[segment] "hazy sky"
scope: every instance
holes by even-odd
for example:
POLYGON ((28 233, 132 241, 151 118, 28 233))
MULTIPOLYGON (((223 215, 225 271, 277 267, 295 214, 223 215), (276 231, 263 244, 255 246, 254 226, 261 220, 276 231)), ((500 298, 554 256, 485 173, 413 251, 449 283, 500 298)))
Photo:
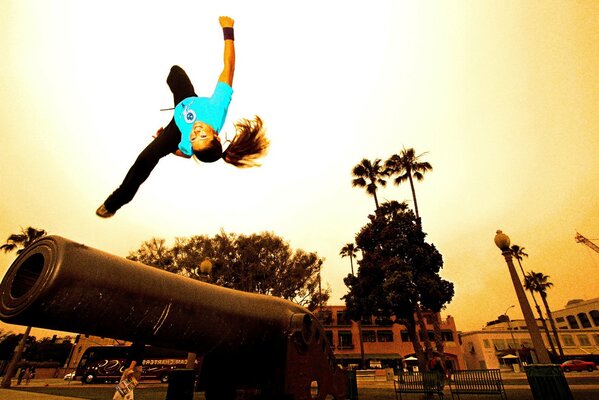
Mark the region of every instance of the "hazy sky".
MULTIPOLYGON (((501 229, 530 254, 523 267, 550 275, 549 302, 554 309, 562 308, 569 299, 599 297, 599 254, 574 241, 575 230, 592 239, 599 239, 599 3, 594 1, 306 1, 294 3, 277 1, 119 1, 103 2, 8 0, 0 2, 0 240, 29 225, 123 257, 154 235, 168 239, 224 231, 239 233, 273 231, 296 247, 325 256, 323 280, 333 288, 332 304, 340 304, 346 289, 341 279, 349 272, 349 260, 338 255, 342 245, 351 242, 374 208, 373 199, 351 185, 351 169, 363 158, 385 158, 411 146, 435 167, 416 188, 424 229, 445 258, 442 276, 455 283, 456 295, 444 314, 454 315, 459 330, 478 329, 517 302, 505 263, 493 241, 496 229, 501 229), (222 66, 222 33, 218 23, 219 14, 235 17, 237 61, 233 97, 224 131, 232 133, 234 120, 258 114, 264 119, 273 145, 261 168, 242 171, 221 162, 207 165, 171 156, 163 159, 132 202, 107 221, 96 217, 95 210, 116 187, 157 128, 167 124, 173 113, 158 111, 173 104, 165 79, 172 64, 186 68, 199 95, 210 95, 222 66)), ((379 192, 380 199, 412 202, 409 186, 389 186, 379 192)), ((15 256, 0 254, 0 276, 15 256)), ((509 316, 521 317, 517 307, 509 316)))

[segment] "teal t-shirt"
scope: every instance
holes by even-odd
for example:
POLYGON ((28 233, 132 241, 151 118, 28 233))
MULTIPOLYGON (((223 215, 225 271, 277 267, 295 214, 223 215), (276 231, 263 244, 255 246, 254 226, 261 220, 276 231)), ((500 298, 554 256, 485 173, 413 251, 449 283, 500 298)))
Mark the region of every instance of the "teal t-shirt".
POLYGON ((211 97, 189 97, 180 102, 175 108, 174 113, 174 120, 181 133, 181 140, 178 146, 182 153, 188 156, 192 156, 193 152, 191 147, 190 134, 195 121, 203 122, 211 126, 218 134, 224 125, 228 109, 233 93, 233 89, 227 83, 219 81, 216 86, 214 92, 211 97))

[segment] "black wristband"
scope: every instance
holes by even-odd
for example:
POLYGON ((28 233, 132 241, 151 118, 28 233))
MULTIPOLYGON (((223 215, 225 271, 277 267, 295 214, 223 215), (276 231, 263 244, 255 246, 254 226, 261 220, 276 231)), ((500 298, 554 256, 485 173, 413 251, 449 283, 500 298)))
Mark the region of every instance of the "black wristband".
POLYGON ((234 31, 233 27, 224 27, 223 30, 224 40, 233 40, 234 42, 234 31))

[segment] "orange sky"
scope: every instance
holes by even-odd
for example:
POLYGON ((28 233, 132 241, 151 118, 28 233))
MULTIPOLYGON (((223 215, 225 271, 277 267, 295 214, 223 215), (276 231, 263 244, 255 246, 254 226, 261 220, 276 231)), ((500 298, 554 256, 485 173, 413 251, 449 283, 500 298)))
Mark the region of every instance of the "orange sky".
MULTIPOLYGON (((272 1, 226 1, 210 6, 192 1, 177 1, 164 5, 111 0, 92 4, 61 0, 46 4, 31 0, 11 0, 0 3, 0 115, 3 123, 0 138, 0 239, 29 224, 123 257, 153 235, 167 239, 204 233, 273 231, 295 246, 325 257, 323 280, 333 288, 333 305, 346 292, 341 279, 349 272, 349 260, 340 258, 338 252, 366 222, 375 204, 362 190, 351 188, 351 169, 364 157, 385 159, 405 146, 416 148, 434 168, 416 188, 424 230, 444 256, 443 276, 456 284, 456 296, 445 312, 454 316, 459 330, 478 329, 517 302, 504 262, 492 239, 499 228, 530 253, 523 266, 550 275, 549 302, 554 309, 562 308, 569 299, 599 297, 599 254, 574 241, 576 229, 591 239, 598 239, 599 117, 599 3, 590 1, 502 2, 440 2, 358 1, 304 2, 297 9, 272 1), (233 86, 235 92, 224 131, 231 132, 233 120, 259 113, 265 121, 273 146, 261 169, 241 171, 227 165, 203 165, 170 156, 162 161, 133 201, 110 220, 99 220, 93 211, 118 184, 137 155, 158 127, 167 123, 171 115, 158 109, 170 106, 172 100, 164 79, 172 63, 185 67, 200 95, 212 89, 222 65, 222 35, 216 18, 223 13, 236 17, 237 69, 233 86)), ((410 188, 389 186, 380 191, 380 198, 411 201, 410 188)), ((15 257, 0 255, 0 275, 15 257)))

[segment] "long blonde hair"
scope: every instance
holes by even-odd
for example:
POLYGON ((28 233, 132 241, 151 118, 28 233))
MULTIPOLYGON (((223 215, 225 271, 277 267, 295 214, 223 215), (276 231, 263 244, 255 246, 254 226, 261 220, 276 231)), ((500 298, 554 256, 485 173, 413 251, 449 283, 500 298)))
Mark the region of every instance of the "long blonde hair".
POLYGON ((251 120, 245 118, 235 122, 236 134, 227 149, 221 154, 224 161, 239 168, 247 168, 261 165, 256 161, 267 153, 270 143, 265 134, 265 130, 262 119, 257 115, 251 120))

